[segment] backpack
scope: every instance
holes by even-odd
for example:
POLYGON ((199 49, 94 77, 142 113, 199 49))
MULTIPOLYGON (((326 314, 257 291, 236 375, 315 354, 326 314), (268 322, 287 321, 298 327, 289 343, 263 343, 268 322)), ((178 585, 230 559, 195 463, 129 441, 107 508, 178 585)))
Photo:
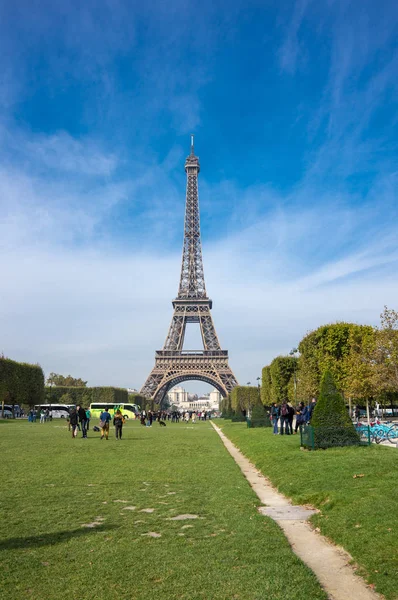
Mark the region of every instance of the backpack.
POLYGON ((287 416, 289 412, 288 407, 286 403, 283 403, 281 407, 281 416, 287 416))

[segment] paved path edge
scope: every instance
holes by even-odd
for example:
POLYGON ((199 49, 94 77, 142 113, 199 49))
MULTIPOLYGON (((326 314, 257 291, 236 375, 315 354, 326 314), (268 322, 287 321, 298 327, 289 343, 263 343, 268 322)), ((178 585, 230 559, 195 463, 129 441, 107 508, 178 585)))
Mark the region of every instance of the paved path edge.
MULTIPOLYGON (((349 563, 353 558, 344 550, 334 545, 323 536, 314 530, 306 520, 297 519, 293 520, 283 519, 274 519, 283 531, 296 555, 312 570, 327 593, 330 600, 380 600, 382 596, 373 591, 362 578, 355 574, 353 567, 349 563)), ((275 490, 271 484, 262 474, 225 435, 218 426, 211 422, 212 425, 262 503, 268 507, 282 508, 292 507, 291 502, 284 496, 275 490)))

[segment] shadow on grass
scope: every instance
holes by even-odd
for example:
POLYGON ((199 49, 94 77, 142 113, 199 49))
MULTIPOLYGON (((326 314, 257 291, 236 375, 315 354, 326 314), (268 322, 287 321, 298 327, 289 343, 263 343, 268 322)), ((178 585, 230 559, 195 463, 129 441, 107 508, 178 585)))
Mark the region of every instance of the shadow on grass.
POLYGON ((0 551, 19 549, 23 549, 53 545, 67 541, 72 538, 79 538, 94 533, 107 531, 117 528, 114 526, 108 526, 101 525, 91 528, 82 528, 65 531, 44 534, 35 536, 16 538, 8 538, 10 539, 0 541, 0 551))

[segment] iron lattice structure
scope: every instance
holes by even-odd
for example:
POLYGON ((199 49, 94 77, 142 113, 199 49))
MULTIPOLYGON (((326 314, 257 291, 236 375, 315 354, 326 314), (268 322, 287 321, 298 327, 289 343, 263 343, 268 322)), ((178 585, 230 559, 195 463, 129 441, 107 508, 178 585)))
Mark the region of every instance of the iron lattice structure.
POLYGON ((224 397, 237 385, 237 381, 228 363, 228 351, 222 350, 216 333, 211 314, 212 302, 207 296, 204 277, 201 243, 198 189, 198 176, 200 169, 199 159, 194 152, 193 135, 191 141, 191 151, 185 162, 185 169, 187 176, 185 222, 181 274, 178 294, 173 303, 174 312, 163 350, 155 352, 155 365, 141 390, 140 394, 150 397, 160 404, 170 388, 179 383, 189 380, 201 380, 214 386, 224 397), (199 351, 182 351, 187 323, 199 323, 204 349, 199 351))

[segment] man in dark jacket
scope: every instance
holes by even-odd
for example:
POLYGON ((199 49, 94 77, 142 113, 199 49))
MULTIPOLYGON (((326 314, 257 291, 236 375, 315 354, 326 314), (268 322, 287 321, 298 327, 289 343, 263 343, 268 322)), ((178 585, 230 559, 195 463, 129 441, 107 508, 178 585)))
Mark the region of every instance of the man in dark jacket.
POLYGON ((301 425, 305 423, 304 412, 305 414, 305 407, 304 402, 301 401, 298 406, 296 410, 296 421, 294 433, 297 434, 297 433, 299 426, 301 431, 301 425))
POLYGON ((281 405, 280 412, 281 429, 280 431, 281 435, 283 435, 285 430, 286 435, 290 435, 289 426, 289 409, 288 404, 285 400, 281 405))
POLYGON ((82 431, 82 438, 87 438, 87 418, 86 411, 82 406, 78 405, 77 408, 77 412, 82 431))
POLYGON ((78 416, 77 412, 75 408, 70 409, 69 424, 70 424, 72 431, 72 438, 74 438, 77 436, 78 416))

